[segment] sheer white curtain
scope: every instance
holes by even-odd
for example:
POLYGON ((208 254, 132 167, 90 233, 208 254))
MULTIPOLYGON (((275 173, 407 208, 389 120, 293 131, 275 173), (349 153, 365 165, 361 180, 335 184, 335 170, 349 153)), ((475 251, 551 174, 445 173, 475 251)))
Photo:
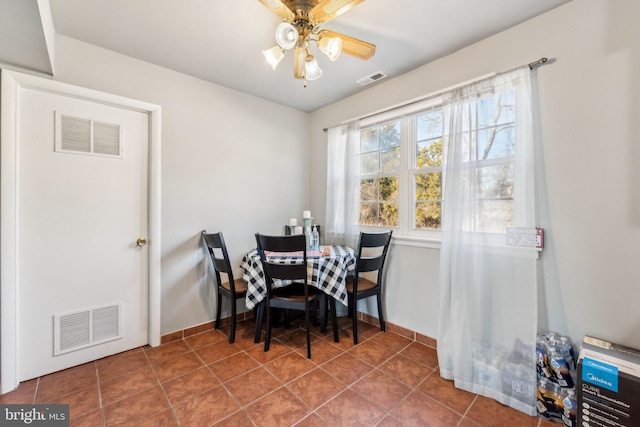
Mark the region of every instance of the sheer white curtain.
POLYGON ((355 248, 358 240, 358 226, 359 212, 358 203, 360 199, 359 192, 359 148, 360 130, 358 121, 354 121, 347 124, 328 129, 327 183, 325 239, 327 244, 340 245, 347 245, 355 248))
POLYGON ((445 141, 443 189, 444 195, 442 219, 440 323, 437 344, 441 377, 454 380, 456 387, 492 398, 530 415, 535 415, 536 388, 535 343, 537 323, 536 249, 506 247, 505 226, 536 227, 535 216, 533 177, 534 165, 530 72, 527 66, 455 90, 442 96, 445 119, 445 141))

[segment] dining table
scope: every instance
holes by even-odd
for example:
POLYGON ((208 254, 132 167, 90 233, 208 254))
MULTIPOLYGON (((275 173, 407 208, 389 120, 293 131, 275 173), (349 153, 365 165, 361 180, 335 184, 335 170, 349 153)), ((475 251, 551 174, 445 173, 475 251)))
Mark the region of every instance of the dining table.
MULTIPOLYGON (((346 286, 346 278, 349 273, 355 270, 355 257, 354 250, 347 246, 323 246, 315 251, 307 251, 307 276, 309 285, 317 287, 346 306, 348 302, 346 286)), ((265 299, 267 288, 262 264, 258 251, 254 249, 245 254, 242 260, 243 278, 248 284, 248 288, 245 300, 245 306, 251 310, 265 299)), ((282 253, 265 254, 271 262, 286 264, 301 263, 303 258, 302 252, 282 253)), ((287 282, 275 281, 274 286, 286 286, 287 282)))

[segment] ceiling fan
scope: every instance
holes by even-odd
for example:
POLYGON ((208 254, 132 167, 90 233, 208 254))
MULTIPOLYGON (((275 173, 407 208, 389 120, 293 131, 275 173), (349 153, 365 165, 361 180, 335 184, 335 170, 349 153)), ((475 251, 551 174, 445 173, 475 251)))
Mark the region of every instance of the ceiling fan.
POLYGON ((335 61, 342 52, 363 60, 367 60, 375 54, 376 46, 349 36, 329 30, 320 29, 321 25, 343 14, 365 0, 258 0, 284 21, 276 29, 276 38, 277 46, 262 52, 274 70, 285 55, 285 51, 294 48, 294 78, 305 80, 305 88, 307 80, 314 80, 322 76, 322 71, 310 51, 309 44, 310 40, 317 43, 319 50, 335 61))

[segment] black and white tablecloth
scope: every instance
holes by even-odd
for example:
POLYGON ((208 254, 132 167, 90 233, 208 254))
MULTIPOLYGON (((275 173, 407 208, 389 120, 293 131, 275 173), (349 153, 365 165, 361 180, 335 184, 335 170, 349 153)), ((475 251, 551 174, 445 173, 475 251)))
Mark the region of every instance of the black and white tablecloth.
MULTIPOLYGON (((319 288, 347 306, 346 278, 347 274, 355 269, 355 257, 353 248, 345 246, 331 246, 329 256, 307 257, 307 268, 309 284, 319 288)), ((241 264, 243 271, 243 279, 248 282, 248 290, 246 296, 245 304, 248 309, 252 309, 263 300, 266 294, 266 286, 262 264, 256 249, 245 254, 241 264)), ((302 256, 271 256, 268 260, 279 263, 289 264, 302 262, 302 256)))

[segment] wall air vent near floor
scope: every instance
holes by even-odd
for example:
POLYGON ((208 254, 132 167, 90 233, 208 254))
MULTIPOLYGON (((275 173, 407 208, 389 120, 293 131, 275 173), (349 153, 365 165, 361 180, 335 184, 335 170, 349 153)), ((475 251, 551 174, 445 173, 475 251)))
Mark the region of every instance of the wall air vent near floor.
POLYGON ((96 307, 75 312, 54 315, 54 356, 56 356, 121 338, 123 337, 123 330, 121 321, 122 317, 122 303, 111 304, 111 305, 96 307))
POLYGON ((122 157, 123 151, 121 134, 123 130, 119 124, 108 123, 91 119, 69 116, 56 111, 55 114, 55 151, 60 152, 95 155, 111 157, 122 157))

